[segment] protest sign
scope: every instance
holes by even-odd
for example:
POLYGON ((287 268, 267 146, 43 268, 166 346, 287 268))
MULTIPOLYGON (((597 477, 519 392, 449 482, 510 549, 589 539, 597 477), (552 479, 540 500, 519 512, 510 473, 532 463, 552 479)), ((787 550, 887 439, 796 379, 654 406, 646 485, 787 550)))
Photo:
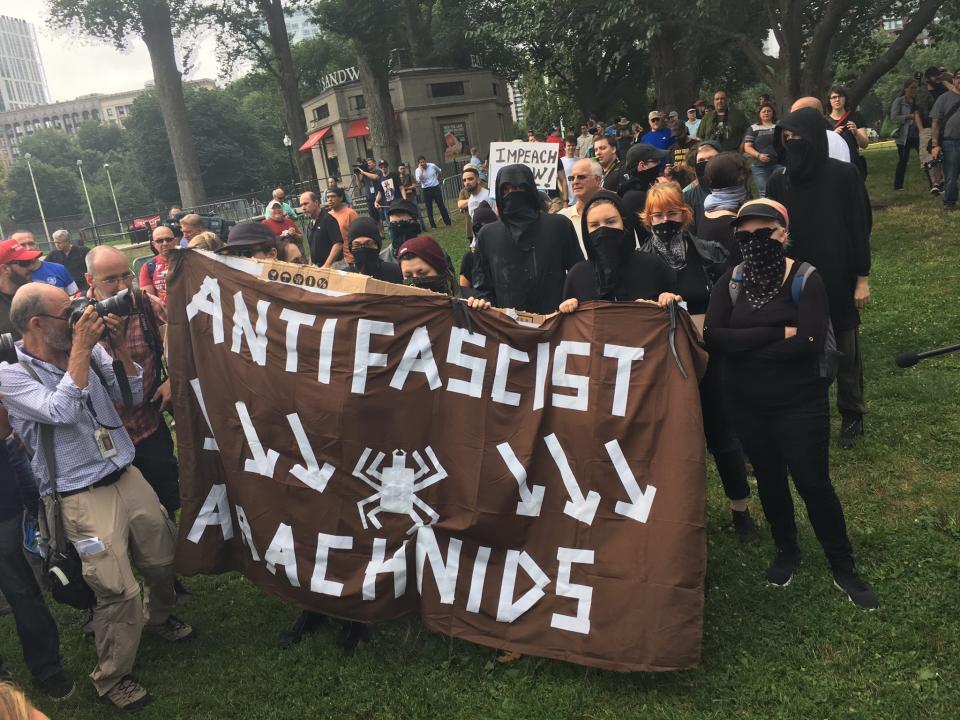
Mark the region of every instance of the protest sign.
POLYGON ((557 190, 557 185, 560 147, 557 143, 503 142, 491 142, 488 164, 491 196, 496 196, 496 178, 500 168, 514 164, 522 164, 530 168, 533 173, 537 189, 544 190, 557 190))
POLYGON ((240 571, 259 587, 300 607, 351 620, 381 622, 418 612, 427 628, 484 645, 620 671, 683 669, 699 664, 705 564, 705 473, 698 382, 706 361, 686 314, 672 327, 667 313, 650 303, 589 303, 572 315, 553 315, 536 328, 497 312, 472 310, 443 296, 327 295, 317 288, 264 280, 252 272, 195 251, 179 252, 168 284, 170 364, 181 466, 182 501, 177 562, 181 574, 240 571))

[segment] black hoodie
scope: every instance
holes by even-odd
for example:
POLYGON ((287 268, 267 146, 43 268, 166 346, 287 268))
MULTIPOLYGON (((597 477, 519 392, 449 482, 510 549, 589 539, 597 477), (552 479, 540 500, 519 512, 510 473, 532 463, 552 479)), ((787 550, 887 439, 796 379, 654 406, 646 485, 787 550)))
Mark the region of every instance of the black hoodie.
POLYGON ((352 244, 353 240, 360 237, 371 237, 376 244, 376 251, 368 253, 369 257, 364 257, 363 251, 358 255, 354 253, 355 263, 348 266, 349 271, 367 275, 376 279, 401 285, 404 280, 398 264, 385 262, 380 258, 379 251, 382 245, 382 239, 377 222, 370 217, 358 217, 351 223, 346 241, 352 244))
POLYGON ((574 228, 565 216, 542 213, 532 171, 524 165, 505 166, 498 174, 496 198, 501 220, 483 227, 478 234, 473 279, 477 296, 488 300, 497 307, 544 313, 555 312, 561 301, 565 275, 576 263, 584 259, 574 228), (519 191, 506 195, 502 189, 508 184, 520 187, 519 191))
POLYGON ((588 260, 578 263, 567 275, 563 293, 564 299, 575 298, 582 302, 593 300, 631 301, 640 299, 655 300, 670 287, 671 275, 665 263, 652 253, 641 253, 637 248, 633 216, 625 207, 620 197, 613 193, 601 190, 586 203, 581 214, 581 229, 588 260), (615 206, 623 222, 625 232, 614 272, 618 280, 612 296, 604 297, 604 268, 587 226, 587 215, 592 205, 603 200, 615 206))
POLYGON ((854 165, 829 158, 823 117, 816 110, 805 108, 789 114, 779 122, 775 135, 778 148, 785 147, 786 172, 772 176, 767 188, 767 197, 785 204, 790 218, 788 255, 796 260, 808 262, 817 268, 827 289, 831 316, 835 330, 844 331, 857 327, 860 321, 853 297, 857 277, 869 275, 871 262, 869 237, 871 229, 870 202, 861 176, 854 165), (784 128, 798 134, 806 143, 806 152, 792 152, 781 139, 784 128))

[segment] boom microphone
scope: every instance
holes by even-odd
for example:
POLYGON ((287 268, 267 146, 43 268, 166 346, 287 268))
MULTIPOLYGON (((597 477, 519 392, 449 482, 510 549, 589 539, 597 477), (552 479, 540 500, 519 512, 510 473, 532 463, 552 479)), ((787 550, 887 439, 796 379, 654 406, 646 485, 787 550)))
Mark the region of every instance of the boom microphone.
POLYGON ((899 354, 895 360, 895 364, 900 368, 906 368, 914 366, 921 360, 931 357, 960 351, 960 344, 959 344, 922 352, 904 352, 899 354))

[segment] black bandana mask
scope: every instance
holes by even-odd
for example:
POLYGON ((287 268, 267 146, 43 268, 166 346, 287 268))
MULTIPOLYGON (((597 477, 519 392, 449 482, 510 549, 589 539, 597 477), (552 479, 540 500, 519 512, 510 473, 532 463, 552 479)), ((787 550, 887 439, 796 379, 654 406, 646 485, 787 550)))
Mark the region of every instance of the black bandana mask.
POLYGON ((436 276, 412 277, 407 277, 403 279, 403 284, 433 291, 440 294, 453 295, 453 292, 449 278, 442 275, 436 276))
POLYGON ((363 274, 372 275, 379 266, 379 253, 377 247, 359 246, 353 249, 352 252, 357 269, 363 274))
POLYGON ((773 299, 782 285, 786 263, 783 245, 771 236, 776 230, 772 228, 762 228, 753 232, 739 231, 735 233, 744 261, 743 286, 747 301, 753 309, 759 309, 773 299))
POLYGON ((815 155, 816 150, 811 142, 800 137, 784 141, 784 146, 786 157, 786 167, 789 177, 794 180, 805 180, 815 175, 818 168, 818 164, 815 155))
POLYGON ((599 299, 608 300, 616 300, 616 291, 622 277, 623 266, 622 259, 625 233, 624 229, 609 227, 601 227, 589 234, 589 240, 591 248, 596 259, 594 263, 599 299))
POLYGON ((705 180, 705 173, 708 160, 696 161, 695 170, 696 175, 700 187, 704 189, 709 189, 709 187, 705 180))
POLYGON ((421 231, 419 223, 415 220, 403 220, 401 221, 393 221, 389 223, 391 231, 391 239, 394 251, 396 252, 402 244, 408 240, 418 236, 421 231))
POLYGON ((654 248, 671 269, 679 270, 686 266, 686 241, 682 231, 684 226, 678 221, 668 220, 650 227, 652 233, 651 242, 654 248))

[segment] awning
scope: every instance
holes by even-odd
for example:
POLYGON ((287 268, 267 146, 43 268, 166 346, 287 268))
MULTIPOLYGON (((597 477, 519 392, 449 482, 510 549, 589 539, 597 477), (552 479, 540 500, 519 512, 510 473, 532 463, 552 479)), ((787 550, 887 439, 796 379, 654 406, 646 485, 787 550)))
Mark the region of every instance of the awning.
POLYGON ((302 152, 308 152, 330 132, 331 127, 329 126, 317 131, 311 133, 304 144, 300 146, 299 151, 302 152))
POLYGON ((345 136, 347 139, 361 137, 365 137, 369 135, 369 127, 367 118, 363 118, 352 121, 349 126, 345 136))

